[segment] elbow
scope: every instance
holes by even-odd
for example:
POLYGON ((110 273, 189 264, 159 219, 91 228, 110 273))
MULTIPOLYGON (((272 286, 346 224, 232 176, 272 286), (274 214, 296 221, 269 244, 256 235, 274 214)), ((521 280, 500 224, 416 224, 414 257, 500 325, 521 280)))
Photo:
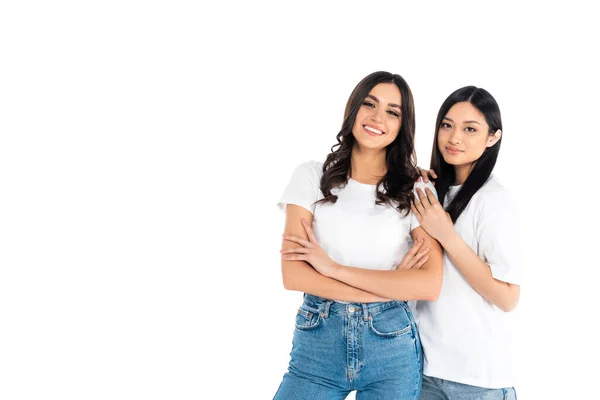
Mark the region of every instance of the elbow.
POLYGON ((296 287, 296 283, 291 274, 286 267, 282 265, 281 272, 282 272, 282 276, 283 286, 285 290, 294 291, 292 290, 297 290, 296 287))
POLYGON ((441 290, 435 290, 437 291, 432 291, 427 301, 434 302, 438 300, 440 293, 441 290))
POLYGON ((442 286, 443 278, 443 276, 444 275, 440 274, 430 278, 429 282, 429 286, 428 295, 426 300, 429 301, 433 302, 437 301, 440 295, 442 286))
POLYGON ((513 305, 499 305, 498 308, 504 312, 507 313, 513 311, 516 306, 517 305, 511 306, 513 305))
POLYGON ((292 279, 291 279, 288 277, 287 279, 285 274, 283 274, 282 278, 284 290, 295 290, 295 287, 292 279))
POLYGON ((443 266, 441 256, 437 264, 436 264, 424 271, 420 285, 423 290, 422 296, 422 300, 434 302, 438 300, 441 292, 443 280, 443 266))
POLYGON ((427 296, 427 301, 429 301, 433 302, 437 301, 440 295, 441 291, 441 281, 438 286, 438 284, 432 285, 427 296))
POLYGON ((283 286, 285 290, 291 291, 296 290, 296 289, 292 281, 293 280, 287 279, 286 280, 284 276, 283 281, 283 286))
POLYGON ((518 291, 517 293, 510 296, 503 301, 496 305, 499 309, 506 313, 513 311, 516 307, 518 303, 519 299, 519 296, 518 291))
POLYGON ((499 304, 496 306, 500 309, 505 313, 513 311, 517 306, 520 296, 520 289, 516 286, 510 286, 509 295, 499 304))
POLYGON ((504 312, 507 313, 513 311, 516 307, 518 303, 518 299, 514 299, 516 300, 506 302, 503 304, 498 305, 498 308, 504 312))

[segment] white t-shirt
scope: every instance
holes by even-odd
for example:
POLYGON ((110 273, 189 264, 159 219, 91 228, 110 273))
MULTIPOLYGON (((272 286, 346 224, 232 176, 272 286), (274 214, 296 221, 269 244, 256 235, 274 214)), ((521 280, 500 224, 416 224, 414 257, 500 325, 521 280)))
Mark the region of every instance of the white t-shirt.
MULTIPOLYGON (((445 252, 444 255, 444 275, 442 288, 438 300, 434 302, 417 301, 417 320, 424 353, 424 375, 486 388, 501 388, 514 386, 512 359, 514 324, 512 313, 505 313, 478 294, 463 277, 445 252)), ((520 285, 522 269, 521 260, 519 220, 517 210, 508 192, 493 176, 475 193, 455 224, 456 231, 481 259, 489 265, 494 279, 520 285)), ((461 187, 452 185, 444 201, 446 207, 461 187)))
MULTIPOLYGON (((297 167, 279 202, 280 208, 285 209, 285 204, 294 204, 304 208, 313 214, 312 228, 320 245, 333 261, 343 265, 374 270, 391 270, 396 268, 412 244, 411 231, 420 225, 411 211, 406 217, 390 205, 376 205, 376 185, 362 184, 350 178, 343 188, 333 188, 331 192, 338 196, 337 203, 313 204, 323 198, 320 188, 323 162, 310 161, 302 164, 297 167)), ((415 187, 425 187, 424 183, 416 183, 415 187)))

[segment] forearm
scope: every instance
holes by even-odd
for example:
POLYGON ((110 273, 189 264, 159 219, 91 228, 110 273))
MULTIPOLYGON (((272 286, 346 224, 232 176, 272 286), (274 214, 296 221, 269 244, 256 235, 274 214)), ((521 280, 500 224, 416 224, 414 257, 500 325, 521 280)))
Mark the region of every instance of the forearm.
MULTIPOLYGON (((442 274, 434 268, 428 268, 401 270, 385 270, 387 271, 363 269, 346 266, 340 266, 332 273, 332 278, 361 289, 387 298, 399 300, 424 300, 435 301, 439 295, 442 282, 442 274)), ((441 264, 441 254, 438 261, 433 254, 427 263, 437 263, 441 264)))
POLYGON ((302 261, 286 261, 282 263, 282 272, 284 285, 287 290, 293 290, 302 292, 329 299, 352 302, 365 303, 388 301, 389 299, 352 286, 334 279, 323 276, 306 263, 302 261))
POLYGON ((490 266, 483 261, 478 256, 457 233, 442 244, 448 255, 458 270, 473 289, 488 301, 504 311, 511 311, 516 305, 519 295, 518 286, 494 279, 490 266))

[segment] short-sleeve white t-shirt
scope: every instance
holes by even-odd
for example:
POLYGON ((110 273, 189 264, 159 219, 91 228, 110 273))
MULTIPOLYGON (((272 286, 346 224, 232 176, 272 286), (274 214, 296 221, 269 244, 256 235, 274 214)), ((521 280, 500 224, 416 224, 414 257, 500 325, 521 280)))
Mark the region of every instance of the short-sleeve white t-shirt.
MULTIPOLYGON (((514 324, 512 313, 505 313, 478 294, 464 278, 445 252, 443 262, 444 276, 440 296, 436 302, 417 301, 417 320, 424 353, 424 375, 486 388, 502 388, 514 386, 512 359, 514 324)), ((455 223, 456 231, 481 259, 489 265, 494 278, 509 283, 520 284, 522 270, 518 211, 509 193, 492 175, 485 184, 474 195, 455 223)), ((452 185, 443 203, 446 208, 461 187, 452 185)))
MULTIPOLYGON (((376 270, 391 270, 396 268, 412 244, 411 231, 420 225, 411 211, 405 216, 391 205, 376 205, 376 185, 362 184, 350 178, 345 186, 332 189, 332 193, 338 196, 336 203, 314 203, 323 198, 320 188, 323 162, 310 161, 302 164, 297 167, 279 202, 283 210, 287 204, 299 205, 314 214, 312 227, 319 244, 334 261, 343 265, 376 270)), ((428 186, 435 192, 432 184, 416 183, 415 188, 428 186)))

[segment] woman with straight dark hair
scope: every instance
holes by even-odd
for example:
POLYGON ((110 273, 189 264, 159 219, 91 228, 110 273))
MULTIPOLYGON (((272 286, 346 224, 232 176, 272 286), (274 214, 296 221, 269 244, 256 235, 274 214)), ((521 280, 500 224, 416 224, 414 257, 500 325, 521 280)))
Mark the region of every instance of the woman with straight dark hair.
POLYGON ((499 107, 494 98, 484 89, 468 86, 455 91, 443 103, 437 117, 431 162, 432 176, 437 176, 435 187, 437 194, 427 188, 423 191, 417 189, 418 196, 412 208, 422 227, 444 247, 444 280, 438 302, 417 301, 417 317, 424 353, 424 375, 420 400, 516 399, 511 362, 513 323, 509 312, 515 308, 519 299, 522 267, 519 246, 519 222, 516 210, 508 192, 492 174, 499 152, 502 139, 502 125, 499 107))
POLYGON ((281 250, 283 283, 286 289, 304 292, 304 301, 297 312, 290 364, 274 399, 343 399, 353 390, 357 391, 356 399, 418 399, 422 376, 422 349, 408 300, 436 300, 442 283, 442 250, 438 243, 425 233, 410 211, 414 188, 418 177, 414 153, 414 110, 412 93, 402 77, 386 72, 376 72, 364 78, 354 89, 347 103, 341 131, 337 135, 337 142, 324 162, 306 162, 297 167, 279 203, 286 212, 285 232, 281 250))

